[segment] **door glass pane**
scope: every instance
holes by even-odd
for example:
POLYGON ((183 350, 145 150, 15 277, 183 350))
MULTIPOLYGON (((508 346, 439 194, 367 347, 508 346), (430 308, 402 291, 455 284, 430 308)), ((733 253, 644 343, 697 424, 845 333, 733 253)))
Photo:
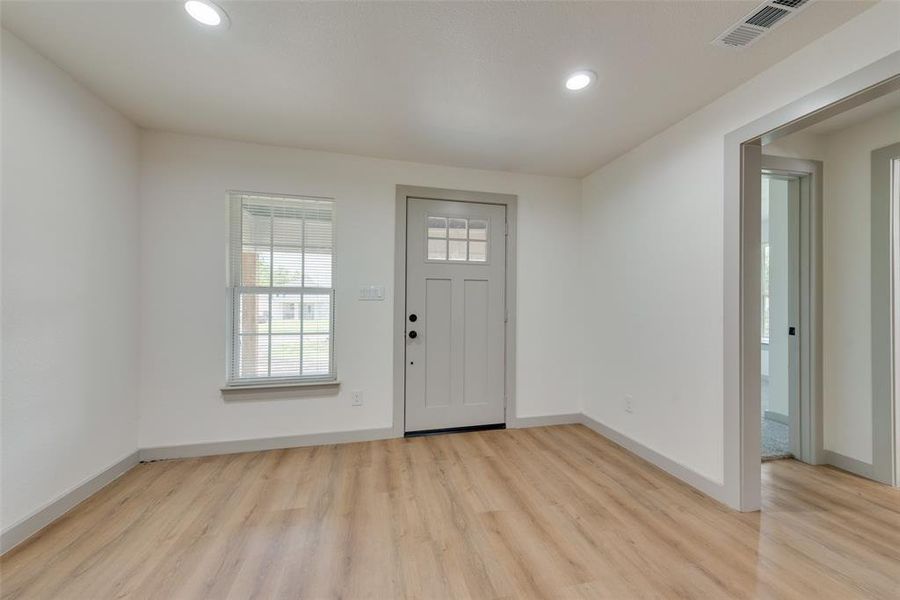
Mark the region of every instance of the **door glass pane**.
POLYGON ((467 239, 467 223, 466 219, 451 218, 449 221, 449 237, 455 239, 467 239))
POLYGON ((482 241, 469 241, 469 261, 474 262, 486 262, 487 258, 487 243, 482 241))
POLYGON ((466 247, 468 243, 464 240, 450 240, 449 245, 449 260, 454 261, 467 261, 467 252, 466 247))
POLYGON ((479 220, 469 220, 469 239, 474 240, 487 240, 487 221, 479 220))
POLYGON ((447 241, 443 239, 428 239, 428 260, 447 260, 447 241))
POLYGON ((443 238, 447 237, 447 219, 442 217, 428 217, 428 238, 443 238))

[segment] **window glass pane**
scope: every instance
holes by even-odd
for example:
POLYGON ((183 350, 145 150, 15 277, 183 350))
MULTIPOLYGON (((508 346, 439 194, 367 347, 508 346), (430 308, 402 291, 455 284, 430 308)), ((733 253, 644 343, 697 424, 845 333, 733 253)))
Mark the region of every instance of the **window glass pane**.
POLYGON ((301 337, 298 335, 273 335, 271 339, 271 377, 287 377, 300 375, 300 341, 301 337))
POLYGON ((440 217, 428 217, 427 221, 428 233, 428 237, 435 238, 445 238, 447 235, 446 228, 447 230, 447 219, 440 217))
POLYGON ((268 333, 268 312, 269 310, 267 294, 240 294, 238 310, 238 328, 240 333, 268 333))
POLYGON ((428 260, 447 260, 447 241, 438 239, 428 239, 428 260))
POLYGON ((467 219, 462 219, 450 218, 448 222, 449 224, 449 237, 453 239, 466 239, 467 235, 467 219))
POLYGON ((467 253, 466 248, 467 242, 463 240, 449 240, 449 260, 454 261, 463 261, 467 260, 467 253))
POLYGON ((329 220, 323 220, 322 215, 316 218, 317 214, 312 214, 310 218, 306 218, 305 231, 305 259, 304 266, 305 272, 304 287, 332 287, 332 259, 333 237, 333 223, 329 220))
POLYGON ((288 204, 277 204, 272 207, 273 237, 274 246, 289 249, 301 250, 303 243, 304 209, 302 205, 288 204))
POLYGON ((272 296, 272 333, 301 333, 301 297, 299 294, 285 295, 278 294, 272 296))
POLYGON ((332 257, 330 251, 326 251, 312 252, 308 250, 305 256, 305 287, 319 287, 328 288, 332 287, 332 257))
POLYGON ((327 375, 330 371, 330 335, 313 334, 313 335, 303 335, 303 348, 302 352, 303 362, 303 375, 327 375))
POLYGON ((331 305, 331 300, 329 295, 314 294, 308 294, 304 296, 303 305, 304 333, 330 333, 331 305))
POLYGON ((480 241, 469 241, 469 261, 476 262, 487 262, 487 243, 480 241))
POLYGON ((302 249, 279 247, 275 248, 273 257, 274 263, 273 275, 274 279, 273 285, 277 287, 289 287, 293 286, 298 287, 303 285, 302 275, 303 259, 302 249))
POLYGON ((268 286, 270 274, 270 256, 272 229, 271 207, 254 203, 248 203, 242 207, 242 231, 241 273, 242 284, 249 286, 268 286))
POLYGON ((236 372, 239 378, 255 378, 268 376, 268 345, 269 336, 265 335, 238 335, 236 352, 238 356, 236 372))
POLYGON ((487 221, 481 220, 469 220, 469 239, 476 240, 487 240, 487 221))
POLYGON ((241 258, 241 264, 242 284, 246 286, 255 287, 268 287, 270 283, 270 269, 271 259, 269 247, 264 248, 247 246, 243 246, 241 258))

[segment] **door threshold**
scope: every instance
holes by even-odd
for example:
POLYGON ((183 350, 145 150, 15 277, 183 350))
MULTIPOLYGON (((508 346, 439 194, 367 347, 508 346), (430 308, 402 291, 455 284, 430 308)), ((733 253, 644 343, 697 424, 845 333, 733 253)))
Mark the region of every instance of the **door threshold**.
POLYGON ((788 453, 786 454, 782 454, 765 456, 761 457, 761 462, 767 462, 779 460, 791 459, 795 458, 792 454, 788 453))
POLYGON ((417 437, 446 434, 490 430, 506 429, 506 423, 492 424, 469 426, 446 428, 426 430, 405 432, 404 438, 417 437))

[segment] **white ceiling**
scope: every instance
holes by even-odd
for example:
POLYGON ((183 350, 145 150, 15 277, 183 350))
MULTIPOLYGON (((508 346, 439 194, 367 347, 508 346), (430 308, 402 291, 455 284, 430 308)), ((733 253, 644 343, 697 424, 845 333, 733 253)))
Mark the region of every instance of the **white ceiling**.
POLYGON ((314 3, 251 1, 221 3, 232 18, 230 30, 207 31, 187 17, 180 2, 2 2, 2 23, 142 127, 201 134, 256 142, 451 165, 572 176, 584 176, 871 6, 870 2, 818 1, 750 48, 740 51, 711 46, 708 42, 759 4, 755 1, 539 3, 510 2, 314 3), (598 84, 576 95, 563 89, 564 75, 581 67, 598 72, 598 84))

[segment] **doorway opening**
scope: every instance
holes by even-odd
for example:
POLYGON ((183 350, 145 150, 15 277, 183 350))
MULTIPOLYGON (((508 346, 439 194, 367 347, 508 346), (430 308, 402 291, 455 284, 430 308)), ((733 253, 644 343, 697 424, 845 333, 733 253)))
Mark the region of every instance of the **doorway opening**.
MULTIPOLYGON (((822 204, 832 212, 823 228, 820 214, 804 244, 802 232, 806 220, 801 218, 801 249, 820 253, 829 270, 812 263, 805 283, 801 261, 800 293, 809 289, 811 302, 805 315, 801 296, 799 373, 800 377, 800 458, 813 464, 824 463, 889 484, 897 485, 897 432, 900 428, 895 407, 897 360, 895 328, 897 261, 891 259, 891 244, 898 244, 889 202, 876 193, 875 181, 860 188, 822 204), (824 314, 850 301, 860 307, 842 323, 824 314), (846 234, 859 250, 850 266, 836 233, 846 234), (802 436, 805 409, 809 414, 809 436, 802 436), (804 353, 804 335, 812 336, 804 353), (862 244, 857 243, 858 234, 866 234, 862 244)), ((761 508, 762 380, 762 353, 760 347, 762 327, 762 197, 764 154, 817 160, 813 144, 796 144, 790 153, 774 150, 777 142, 860 108, 870 116, 892 102, 887 96, 900 90, 900 51, 726 135, 725 274, 725 474, 722 493, 728 503, 747 512, 761 508)), ((832 185, 851 169, 858 183, 875 172, 875 151, 892 145, 900 131, 897 118, 873 128, 875 141, 853 157, 834 152, 824 161, 832 185)), ((890 171, 890 161, 883 159, 885 173, 890 171)), ((797 448, 797 438, 790 438, 790 446, 797 448)), ((885 191, 892 184, 881 182, 885 191)))
POLYGON ((820 462, 821 428, 820 378, 821 300, 821 234, 823 163, 818 161, 763 155, 761 160, 760 303, 760 406, 760 452, 762 460, 793 458, 812 464, 820 462))
POLYGON ((799 424, 799 344, 795 343, 799 317, 799 210, 800 176, 765 169, 762 174, 761 199, 761 367, 761 453, 763 461, 794 457, 797 453, 793 445, 798 442, 799 424))

